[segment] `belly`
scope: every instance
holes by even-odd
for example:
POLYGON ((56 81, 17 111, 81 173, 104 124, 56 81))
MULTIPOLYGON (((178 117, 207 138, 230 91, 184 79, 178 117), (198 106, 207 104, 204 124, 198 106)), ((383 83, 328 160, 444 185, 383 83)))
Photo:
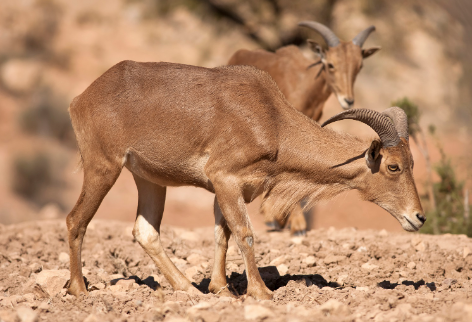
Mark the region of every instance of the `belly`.
POLYGON ((163 157, 147 156, 140 152, 129 149, 125 157, 124 166, 132 173, 142 178, 161 186, 194 186, 203 188, 210 191, 212 190, 212 185, 205 173, 204 169, 209 157, 208 154, 197 156, 190 156, 176 160, 163 157))

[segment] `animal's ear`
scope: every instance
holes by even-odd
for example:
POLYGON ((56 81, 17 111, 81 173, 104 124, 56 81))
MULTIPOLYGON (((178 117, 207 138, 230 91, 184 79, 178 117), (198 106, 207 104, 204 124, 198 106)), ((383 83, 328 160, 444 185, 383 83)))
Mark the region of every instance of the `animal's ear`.
POLYGON ((312 51, 313 51, 318 55, 321 57, 324 57, 324 53, 322 47, 316 42, 314 40, 308 39, 307 42, 309 45, 312 51))
POLYGON ((375 167, 376 161, 379 155, 381 147, 381 143, 379 141, 375 140, 376 141, 373 141, 371 145, 365 154, 365 159, 368 167, 372 169, 375 167))
POLYGON ((365 59, 374 54, 379 50, 382 48, 378 46, 374 47, 372 47, 368 49, 362 49, 362 53, 363 59, 365 59))

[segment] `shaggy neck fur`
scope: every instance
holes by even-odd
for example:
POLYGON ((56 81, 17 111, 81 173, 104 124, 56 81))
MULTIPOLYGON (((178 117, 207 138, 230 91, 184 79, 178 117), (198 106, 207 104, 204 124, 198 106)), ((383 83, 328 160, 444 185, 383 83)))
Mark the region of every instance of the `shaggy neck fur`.
MULTIPOLYGON (((363 190, 363 179, 370 170, 367 166, 364 156, 372 141, 364 141, 350 135, 338 133, 315 124, 311 130, 316 132, 310 135, 301 135, 297 137, 286 138, 281 147, 278 157, 281 162, 276 164, 284 167, 273 172, 280 174, 271 177, 266 183, 263 196, 263 203, 267 202, 271 207, 270 211, 275 217, 288 215, 295 205, 303 200, 307 209, 322 200, 328 200, 345 191, 353 189, 363 190)), ((300 130, 300 134, 306 133, 300 130)))

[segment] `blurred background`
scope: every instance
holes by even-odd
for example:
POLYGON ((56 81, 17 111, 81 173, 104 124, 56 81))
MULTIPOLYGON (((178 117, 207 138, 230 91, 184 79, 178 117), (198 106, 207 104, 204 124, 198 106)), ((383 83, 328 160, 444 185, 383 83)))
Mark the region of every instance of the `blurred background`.
MULTIPOLYGON (((312 20, 327 24, 341 39, 348 40, 373 23, 377 29, 367 40, 365 47, 382 46, 382 51, 367 60, 355 83, 356 108, 367 108, 381 111, 391 106, 392 102, 402 105, 410 115, 412 135, 411 146, 415 161, 415 179, 430 219, 423 232, 442 233, 470 233, 469 210, 472 170, 471 134, 472 130, 472 99, 470 90, 472 83, 472 5, 471 1, 351 0, 87 0, 76 1, 57 0, 2 0, 0 4, 0 223, 7 224, 30 220, 65 218, 78 198, 82 182, 82 172, 78 168, 78 153, 67 110, 70 102, 107 69, 122 60, 151 61, 165 61, 212 67, 224 65, 235 51, 242 48, 274 50, 289 43, 300 46, 308 56, 314 57, 305 44, 308 38, 324 43, 316 32, 296 27, 299 21, 312 20)), ((311 227, 345 227, 370 228, 400 231, 401 227, 389 214, 373 204, 361 201, 354 190, 315 207, 310 222, 311 227)), ((164 223, 187 227, 209 226, 213 224, 213 195, 201 189, 183 187, 168 189, 164 223)), ((137 203, 137 191, 130 173, 126 169, 103 202, 95 217, 134 221, 137 203)), ((332 128, 368 138, 376 136, 367 126, 353 120, 334 123, 332 128)), ((322 122, 342 110, 332 95, 325 106, 322 122)), ((255 229, 264 229, 263 218, 257 213, 259 200, 248 206, 255 229)))

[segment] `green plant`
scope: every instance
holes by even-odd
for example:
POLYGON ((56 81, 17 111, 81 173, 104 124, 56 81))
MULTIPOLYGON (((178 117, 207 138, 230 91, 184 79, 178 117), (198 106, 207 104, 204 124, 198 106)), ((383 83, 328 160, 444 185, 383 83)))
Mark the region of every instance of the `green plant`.
POLYGON ((409 133, 412 137, 416 137, 416 135, 420 130, 419 120, 421 115, 418 106, 406 97, 401 98, 403 99, 399 99, 391 103, 391 106, 398 106, 404 110, 408 118, 409 133))
POLYGON ((20 153, 14 156, 12 160, 12 169, 11 186, 13 191, 24 198, 39 206, 52 202, 61 206, 63 204, 60 196, 65 184, 63 177, 63 171, 67 163, 66 159, 60 153, 49 150, 37 150, 33 152, 24 153, 20 153))
POLYGON ((28 133, 43 136, 53 137, 66 144, 73 147, 75 146, 75 139, 71 123, 67 109, 67 104, 63 98, 54 93, 48 88, 41 88, 33 97, 29 105, 20 115, 19 121, 21 129, 28 133))
POLYGON ((52 166, 50 158, 44 152, 39 152, 32 155, 17 155, 13 161, 13 175, 12 186, 15 192, 29 199, 35 200, 39 198, 42 190, 43 189, 51 184, 53 180, 52 175, 52 166))
POLYGON ((451 160, 446 155, 440 146, 441 159, 435 167, 435 170, 441 180, 433 185, 433 189, 436 201, 436 209, 430 209, 427 213, 428 220, 421 231, 425 233, 437 233, 465 234, 472 238, 472 223, 469 219, 464 210, 464 193, 463 195, 464 182, 457 180, 454 169, 451 164, 451 160))

